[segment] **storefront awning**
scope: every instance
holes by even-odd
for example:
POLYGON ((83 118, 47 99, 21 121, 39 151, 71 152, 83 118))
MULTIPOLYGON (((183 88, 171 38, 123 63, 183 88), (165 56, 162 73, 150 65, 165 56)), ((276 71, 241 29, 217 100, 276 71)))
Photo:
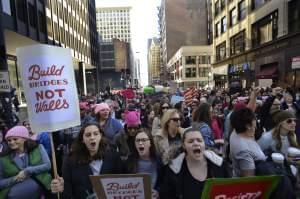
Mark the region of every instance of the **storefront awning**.
POLYGON ((228 64, 225 65, 216 67, 214 67, 212 68, 212 72, 213 74, 222 75, 228 75, 228 64))
POLYGON ((274 78, 278 76, 277 70, 277 66, 271 66, 273 67, 268 67, 261 70, 256 76, 257 79, 270 79, 274 78))

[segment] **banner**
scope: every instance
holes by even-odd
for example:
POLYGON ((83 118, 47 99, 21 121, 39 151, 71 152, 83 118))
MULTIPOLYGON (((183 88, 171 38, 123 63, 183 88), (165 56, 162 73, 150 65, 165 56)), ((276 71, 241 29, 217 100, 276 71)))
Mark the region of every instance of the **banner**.
POLYGON ((234 198, 253 199, 268 199, 271 193, 277 186, 281 178, 280 176, 255 176, 253 177, 231 178, 220 178, 210 179, 206 180, 202 194, 201 199, 230 199, 234 198))
POLYGON ((96 192, 98 198, 105 199, 151 199, 151 182, 149 174, 114 174, 110 175, 90 176, 93 187, 96 192))
POLYGON ((17 49, 17 56, 18 66, 21 74, 22 82, 27 103, 28 111, 29 121, 34 132, 42 132, 44 131, 51 132, 75 126, 80 125, 80 116, 77 90, 74 75, 73 63, 70 49, 39 44, 20 48, 17 49))

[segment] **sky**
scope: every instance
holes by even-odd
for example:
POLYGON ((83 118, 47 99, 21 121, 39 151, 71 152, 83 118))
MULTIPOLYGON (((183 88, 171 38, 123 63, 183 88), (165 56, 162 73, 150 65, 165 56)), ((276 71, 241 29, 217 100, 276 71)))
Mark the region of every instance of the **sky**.
POLYGON ((140 59, 141 65, 141 85, 148 85, 148 78, 147 55, 147 49, 148 39, 154 37, 158 37, 159 33, 158 28, 158 8, 157 8, 160 4, 160 0, 96 0, 96 7, 131 6, 132 8, 131 17, 132 47, 136 58, 140 59))

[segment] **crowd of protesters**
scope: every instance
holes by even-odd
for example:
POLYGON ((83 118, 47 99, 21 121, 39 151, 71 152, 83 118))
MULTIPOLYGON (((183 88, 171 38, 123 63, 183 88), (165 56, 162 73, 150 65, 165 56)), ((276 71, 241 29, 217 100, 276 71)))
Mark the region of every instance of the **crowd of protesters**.
MULTIPOLYGON (((48 132, 32 132, 28 120, 8 130, 1 122, 0 143, 0 198, 18 199, 29 198, 55 198, 57 192, 65 199, 83 199, 96 197, 89 176, 104 174, 126 174, 147 173, 151 175, 152 198, 171 199, 192 199, 200 198, 206 180, 210 178, 223 178, 265 175, 282 175, 279 185, 272 194, 271 198, 296 198, 299 190, 300 148, 300 93, 288 88, 273 87, 275 88, 249 88, 236 93, 231 93, 224 89, 208 90, 196 90, 196 94, 191 101, 183 101, 172 102, 170 95, 162 94, 158 97, 136 93, 134 98, 128 100, 119 94, 111 94, 107 92, 104 96, 81 96, 79 105, 80 111, 81 125, 53 133, 54 139, 59 176, 54 177, 51 168, 51 151, 50 138, 48 132)), ((178 91, 176 95, 184 95, 178 91)))

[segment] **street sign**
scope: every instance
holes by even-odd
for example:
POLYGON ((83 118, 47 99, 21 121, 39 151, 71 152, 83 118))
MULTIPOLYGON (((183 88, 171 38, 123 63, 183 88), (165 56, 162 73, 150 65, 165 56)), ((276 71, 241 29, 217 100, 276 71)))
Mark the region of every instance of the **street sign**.
POLYGON ((295 56, 297 57, 293 57, 292 60, 292 69, 300 69, 300 56, 295 56))
POLYGON ((9 75, 8 71, 0 71, 0 92, 10 92, 10 86, 9 75))

